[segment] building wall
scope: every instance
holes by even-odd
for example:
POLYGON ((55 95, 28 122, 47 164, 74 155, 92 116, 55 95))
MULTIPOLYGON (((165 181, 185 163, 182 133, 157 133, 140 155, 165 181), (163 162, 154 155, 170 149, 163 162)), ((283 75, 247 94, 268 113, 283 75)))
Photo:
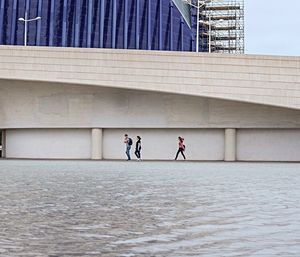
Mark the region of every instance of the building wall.
POLYGON ((102 88, 98 87, 66 84, 0 80, 0 129, 5 129, 6 153, 6 158, 46 158, 69 159, 92 159, 93 140, 92 133, 92 128, 100 128, 102 137, 95 143, 100 145, 103 159, 125 159, 123 137, 126 132, 134 139, 139 134, 143 140, 143 159, 172 160, 177 150, 177 136, 184 136, 187 146, 186 153, 188 160, 209 160, 219 161, 225 159, 226 143, 225 130, 229 128, 237 129, 236 143, 236 156, 238 161, 300 161, 300 112, 296 110, 230 101, 171 94, 119 89, 102 88))
POLYGON ((54 0, 49 1, 37 0, 0 0, 0 45, 24 45, 24 24, 17 19, 24 16, 26 10, 30 18, 40 16, 41 20, 37 22, 33 22, 29 23, 28 34, 28 45, 42 46, 104 48, 138 49, 157 50, 192 51, 192 33, 191 29, 172 0, 60 0, 62 1, 54 0))
MULTIPOLYGON (((223 161, 225 158, 225 144, 224 129, 112 129, 103 129, 101 143, 102 158, 106 160, 121 159, 125 159, 125 145, 122 141, 126 132, 135 142, 137 134, 142 137, 142 159, 147 160, 174 160, 178 147, 177 137, 181 136, 185 138, 186 149, 185 154, 188 160, 213 161, 223 161)), ((92 134, 91 129, 6 129, 6 143, 5 147, 6 153, 5 158, 58 159, 92 159, 92 134)), ((300 161, 300 129, 273 129, 238 129, 236 141, 236 160, 241 161, 300 161)), ((131 152, 132 159, 136 159, 133 144, 131 152)), ((178 159, 183 159, 180 154, 178 159)))
POLYGON ((150 91, 207 97, 239 101, 290 108, 300 109, 300 57, 260 56, 211 54, 201 53, 154 51, 139 51, 129 50, 61 48, 0 46, 0 79, 39 81, 85 85, 93 85, 101 87, 132 89, 140 91, 150 91))
POLYGON ((89 159, 91 155, 91 148, 90 131, 86 129, 29 129, 23 130, 13 129, 6 131, 6 158, 30 158, 37 159, 41 158, 72 159, 89 159))
POLYGON ((291 130, 287 129, 244 129, 238 130, 237 137, 237 160, 248 161, 300 161, 300 129, 295 129, 291 130))
POLYGON ((107 128, 226 128, 230 127, 237 128, 300 128, 300 112, 296 110, 237 102, 190 96, 142 91, 104 88, 88 86, 53 83, 0 80, 0 128, 90 128, 94 127, 107 128))
POLYGON ((141 133, 145 141, 143 147, 144 159, 168 159, 176 153, 177 136, 181 135, 186 138, 188 158, 192 160, 249 160, 298 161, 299 145, 300 114, 299 110, 300 74, 299 57, 236 56, 197 54, 191 53, 118 50, 49 48, 4 46, 0 48, 0 128, 5 131, 6 151, 8 157, 39 158, 118 158, 124 158, 123 134, 127 132, 134 136, 141 133), (157 138, 161 147, 152 146, 157 138), (51 148, 54 141, 57 146, 51 148), (79 129, 85 131, 78 134, 79 129), (59 140, 55 142, 55 134, 59 140))
MULTIPOLYGON (((143 145, 142 150, 142 159, 148 159, 170 160, 174 159, 178 148, 178 144, 177 139, 179 135, 185 138, 186 148, 185 155, 190 160, 224 160, 224 131, 221 129, 105 129, 103 135, 103 159, 117 159, 124 158, 125 147, 122 140, 125 133, 126 133, 135 140, 137 135, 141 136, 143 145)), ((131 153, 134 157, 134 145, 131 153)), ((183 159, 180 154, 179 159, 183 159)))

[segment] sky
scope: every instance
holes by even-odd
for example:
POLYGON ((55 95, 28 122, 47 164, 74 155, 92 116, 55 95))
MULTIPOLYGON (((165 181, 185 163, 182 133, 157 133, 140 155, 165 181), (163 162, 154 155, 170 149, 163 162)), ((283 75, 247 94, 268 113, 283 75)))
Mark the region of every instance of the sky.
POLYGON ((300 56, 300 0, 245 0, 245 53, 250 54, 282 55, 295 56, 300 56))

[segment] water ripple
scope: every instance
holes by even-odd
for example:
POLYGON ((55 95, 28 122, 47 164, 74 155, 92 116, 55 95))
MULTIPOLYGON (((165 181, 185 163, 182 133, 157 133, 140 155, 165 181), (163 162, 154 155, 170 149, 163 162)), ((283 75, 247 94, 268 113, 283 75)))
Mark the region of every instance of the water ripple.
POLYGON ((35 257, 78 256, 127 257, 150 256, 166 257, 205 256, 211 257, 230 256, 267 256, 300 257, 300 164, 274 164, 162 163, 148 162, 138 163, 40 161, 0 161, 0 256, 30 256, 35 257))

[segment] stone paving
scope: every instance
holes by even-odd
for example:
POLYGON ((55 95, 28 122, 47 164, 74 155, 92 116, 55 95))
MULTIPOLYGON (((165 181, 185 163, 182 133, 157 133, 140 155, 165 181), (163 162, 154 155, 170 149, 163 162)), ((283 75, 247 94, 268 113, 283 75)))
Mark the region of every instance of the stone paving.
POLYGON ((174 257, 197 256, 213 257, 228 256, 278 256, 283 257, 300 256, 300 164, 197 163, 187 162, 104 162, 82 161, 12 161, 2 160, 0 164, 0 256, 30 256, 34 257, 47 256, 99 256, 108 257, 115 256, 126 257, 145 256, 174 257))

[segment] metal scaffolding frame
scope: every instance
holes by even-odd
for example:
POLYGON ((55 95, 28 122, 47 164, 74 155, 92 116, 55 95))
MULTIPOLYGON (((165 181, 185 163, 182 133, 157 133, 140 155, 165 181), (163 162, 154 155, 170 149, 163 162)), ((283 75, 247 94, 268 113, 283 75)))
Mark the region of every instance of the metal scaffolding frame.
POLYGON ((240 54, 244 53, 244 0, 212 0, 205 5, 201 8, 199 21, 202 25, 200 44, 202 49, 208 48, 206 49, 211 52, 225 53, 240 54))

